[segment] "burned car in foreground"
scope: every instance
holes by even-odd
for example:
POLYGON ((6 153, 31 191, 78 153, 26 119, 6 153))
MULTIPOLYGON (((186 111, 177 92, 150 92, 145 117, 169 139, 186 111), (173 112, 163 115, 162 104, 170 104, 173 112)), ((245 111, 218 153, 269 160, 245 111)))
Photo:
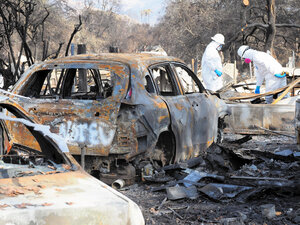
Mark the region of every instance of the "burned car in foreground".
POLYGON ((86 173, 80 166, 68 151, 68 147, 65 143, 58 135, 52 134, 47 126, 37 124, 31 119, 29 114, 25 111, 16 103, 4 96, 0 96, 0 106, 2 111, 8 110, 14 116, 7 116, 6 112, 0 112, 0 146, 1 150, 0 163, 0 224, 12 224, 16 225, 31 224, 105 224, 109 225, 114 224, 132 224, 141 225, 145 223, 141 212, 138 206, 128 198, 108 186, 99 180, 86 173), (21 144, 13 143, 13 139, 10 135, 4 121, 10 121, 16 124, 23 124, 27 129, 27 135, 32 134, 36 141, 40 147, 40 151, 21 144))
MULTIPOLYGON (((35 119, 41 123, 50 126, 51 131, 60 135, 67 143, 71 153, 84 167, 86 171, 109 183, 121 176, 129 185, 135 178, 136 168, 140 168, 141 162, 148 161, 155 162, 159 165, 164 165, 189 159, 200 155, 214 142, 218 139, 218 127, 223 126, 219 123, 228 112, 225 103, 216 97, 207 93, 197 76, 183 63, 174 57, 160 56, 148 54, 120 54, 104 53, 97 55, 80 55, 46 61, 32 67, 25 72, 13 89, 11 94, 31 115, 35 119)), ((20 127, 16 127, 13 123, 9 123, 8 127, 13 133, 22 131, 23 137, 15 141, 31 146, 33 142, 20 127)))

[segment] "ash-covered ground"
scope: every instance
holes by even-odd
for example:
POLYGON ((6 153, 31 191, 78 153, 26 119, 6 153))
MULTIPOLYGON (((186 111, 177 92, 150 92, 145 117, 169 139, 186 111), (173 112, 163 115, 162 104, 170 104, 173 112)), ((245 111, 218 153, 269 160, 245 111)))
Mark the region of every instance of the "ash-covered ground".
POLYGON ((299 151, 295 138, 273 135, 263 135, 247 137, 239 135, 226 134, 222 144, 211 149, 198 165, 188 169, 185 163, 176 168, 157 172, 160 179, 153 178, 148 181, 138 183, 129 187, 123 188, 121 192, 136 202, 143 212, 147 224, 269 224, 300 224, 300 188, 299 181, 300 175, 299 171, 300 165, 299 151), (186 177, 194 171, 198 171, 196 175, 202 175, 195 180, 195 175, 190 182, 186 177), (188 190, 192 185, 194 188, 192 194, 188 190), (161 179, 162 172, 164 176, 171 179, 161 179), (170 192, 175 186, 175 194, 170 192), (185 196, 179 191, 187 191, 185 196))

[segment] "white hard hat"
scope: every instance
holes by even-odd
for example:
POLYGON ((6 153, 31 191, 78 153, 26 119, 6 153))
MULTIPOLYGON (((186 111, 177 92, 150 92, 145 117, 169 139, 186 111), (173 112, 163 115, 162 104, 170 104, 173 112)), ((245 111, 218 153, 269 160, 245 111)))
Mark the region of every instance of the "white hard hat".
POLYGON ((246 45, 241 45, 243 46, 240 46, 237 52, 240 57, 243 58, 244 53, 249 49, 250 49, 250 47, 246 45))
POLYGON ((217 34, 212 37, 211 38, 211 39, 220 44, 224 45, 225 43, 224 44, 225 39, 223 35, 219 33, 217 34))

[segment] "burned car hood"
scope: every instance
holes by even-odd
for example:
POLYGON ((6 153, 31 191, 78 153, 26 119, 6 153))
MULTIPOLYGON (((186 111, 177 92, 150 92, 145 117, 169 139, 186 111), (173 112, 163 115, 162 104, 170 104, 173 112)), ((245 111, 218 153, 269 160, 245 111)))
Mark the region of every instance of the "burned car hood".
POLYGON ((80 171, 72 172, 47 175, 41 175, 29 177, 23 177, 12 179, 2 179, 0 186, 0 224, 68 224, 105 224, 109 225, 118 224, 144 224, 144 220, 141 212, 137 205, 129 199, 106 185, 100 181, 80 171))

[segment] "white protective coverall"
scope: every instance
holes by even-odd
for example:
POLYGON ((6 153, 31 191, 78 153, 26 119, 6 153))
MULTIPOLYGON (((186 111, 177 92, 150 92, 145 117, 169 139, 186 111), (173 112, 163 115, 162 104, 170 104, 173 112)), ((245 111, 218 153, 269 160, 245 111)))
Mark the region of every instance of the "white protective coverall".
MULTIPOLYGON (((264 52, 259 51, 251 49, 249 49, 243 54, 243 58, 249 58, 254 64, 254 72, 257 80, 256 85, 257 86, 261 86, 264 80, 265 80, 265 91, 268 92, 281 88, 287 85, 286 77, 280 78, 276 77, 275 74, 279 74, 283 72, 283 69, 280 63, 276 60, 270 55, 264 52)), ((266 96, 266 100, 267 104, 271 104, 273 101, 273 95, 268 95, 270 96, 266 96)))
POLYGON ((222 65, 221 58, 217 49, 217 48, 220 44, 214 41, 211 41, 206 48, 202 57, 202 76, 204 83, 205 88, 212 91, 216 91, 223 87, 223 83, 222 76, 219 78, 215 72, 216 69, 222 72, 222 65))

